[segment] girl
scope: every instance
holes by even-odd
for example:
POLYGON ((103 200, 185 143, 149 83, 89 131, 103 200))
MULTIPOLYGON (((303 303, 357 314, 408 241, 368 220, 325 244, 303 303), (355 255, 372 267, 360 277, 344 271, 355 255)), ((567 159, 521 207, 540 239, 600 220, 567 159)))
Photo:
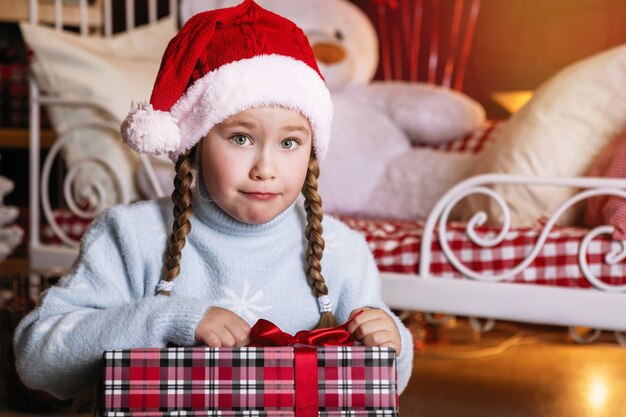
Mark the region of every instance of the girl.
POLYGON ((332 218, 322 219, 321 200, 317 192, 318 162, 324 157, 329 139, 333 105, 304 33, 292 23, 247 0, 237 7, 201 13, 190 19, 167 47, 150 101, 132 111, 121 126, 124 141, 139 153, 167 153, 176 163, 175 189, 171 200, 144 201, 128 207, 113 207, 94 223, 82 241, 81 254, 71 273, 42 297, 39 307, 24 319, 16 331, 15 342, 18 372, 27 385, 67 399, 97 381, 103 350, 202 344, 214 347, 247 346, 251 325, 259 318, 268 319, 287 332, 334 326, 363 309, 347 329, 366 346, 393 346, 398 356, 399 390, 405 389, 411 372, 413 348, 409 331, 381 301, 379 274, 363 237, 332 218), (301 191, 305 199, 304 208, 295 203, 301 191), (195 192, 191 188, 197 168, 195 192))

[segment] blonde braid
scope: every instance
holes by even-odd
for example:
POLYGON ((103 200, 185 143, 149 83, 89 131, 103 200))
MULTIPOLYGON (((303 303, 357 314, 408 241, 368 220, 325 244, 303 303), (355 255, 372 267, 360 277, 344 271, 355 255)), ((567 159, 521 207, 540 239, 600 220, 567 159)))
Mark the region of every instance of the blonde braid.
MULTIPOLYGON (((328 290, 321 272, 321 260, 323 255, 324 241, 322 234, 323 230, 322 223, 323 216, 321 199, 318 193, 317 179, 319 176, 319 165, 313 153, 310 159, 306 177, 302 190, 305 199, 304 206, 307 216, 307 225, 305 229, 305 236, 308 242, 307 248, 305 256, 306 261, 305 270, 310 284, 311 284, 315 297, 328 296, 328 290)), ((325 328, 334 327, 338 325, 337 321, 331 312, 323 312, 316 328, 325 328)))
MULTIPOLYGON (((180 273, 180 267, 181 253, 186 241, 186 236, 191 230, 191 224, 189 220, 192 213, 191 203, 192 199, 191 186, 193 179, 193 175, 192 171, 194 167, 196 148, 194 147, 185 154, 180 156, 176 164, 176 175, 174 179, 174 183, 175 187, 172 193, 172 201, 174 202, 173 215, 174 216, 172 230, 168 242, 167 250, 165 254, 165 276, 164 281, 169 282, 173 281, 180 273)), ((159 294, 169 296, 172 291, 160 290, 159 294)))

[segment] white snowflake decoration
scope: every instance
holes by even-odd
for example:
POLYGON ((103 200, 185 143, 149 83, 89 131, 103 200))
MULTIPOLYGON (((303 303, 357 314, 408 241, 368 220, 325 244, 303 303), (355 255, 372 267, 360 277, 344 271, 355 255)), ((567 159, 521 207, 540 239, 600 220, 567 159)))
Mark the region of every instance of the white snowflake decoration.
POLYGON ((269 305, 262 305, 256 304, 263 298, 264 294, 262 290, 260 290, 250 296, 250 285, 248 280, 244 280, 243 289, 243 293, 240 297, 231 287, 222 287, 226 297, 222 298, 217 301, 217 304, 234 312, 250 323, 254 323, 260 318, 259 315, 273 307, 269 305))

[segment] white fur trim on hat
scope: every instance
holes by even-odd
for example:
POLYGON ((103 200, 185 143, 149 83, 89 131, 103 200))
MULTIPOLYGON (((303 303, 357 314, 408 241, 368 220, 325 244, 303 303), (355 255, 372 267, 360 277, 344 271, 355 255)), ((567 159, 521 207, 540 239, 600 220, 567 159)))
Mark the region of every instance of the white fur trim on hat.
POLYGON ((178 122, 181 141, 177 148, 169 153, 170 158, 174 161, 193 146, 210 131, 213 126, 242 111, 255 107, 277 105, 300 111, 308 120, 313 131, 313 144, 317 159, 321 160, 325 157, 329 143, 333 109, 330 94, 323 80, 317 72, 303 62, 287 56, 277 55, 261 55, 252 58, 239 60, 222 66, 198 79, 172 107, 170 113, 178 122))
POLYGON ((132 106, 131 110, 121 125, 121 132, 124 142, 130 147, 138 153, 157 154, 161 154, 174 151, 179 148, 181 140, 180 131, 176 120, 172 118, 169 112, 154 110, 151 104, 140 103, 136 106, 132 106))

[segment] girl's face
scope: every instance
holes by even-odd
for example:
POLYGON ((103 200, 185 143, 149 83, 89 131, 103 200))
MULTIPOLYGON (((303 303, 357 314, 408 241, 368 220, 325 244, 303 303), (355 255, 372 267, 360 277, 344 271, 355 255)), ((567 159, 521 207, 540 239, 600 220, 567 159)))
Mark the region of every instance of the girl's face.
POLYGON ((211 130, 201 141, 201 154, 202 174, 208 193, 220 208, 239 221, 251 224, 262 224, 268 222, 288 208, 297 198, 302 188, 306 174, 312 146, 312 134, 308 120, 297 111, 278 107, 263 107, 245 110, 215 126, 211 130))

